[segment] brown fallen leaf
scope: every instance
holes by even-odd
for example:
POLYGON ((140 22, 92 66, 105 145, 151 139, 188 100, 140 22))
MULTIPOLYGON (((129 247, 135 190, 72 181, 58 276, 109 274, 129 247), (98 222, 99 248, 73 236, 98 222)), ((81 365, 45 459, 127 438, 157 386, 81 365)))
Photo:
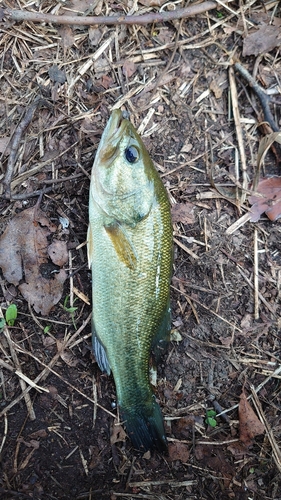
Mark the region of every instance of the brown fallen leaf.
POLYGON ((243 56, 253 55, 257 56, 257 55, 266 53, 270 51, 281 44, 281 37, 280 28, 277 26, 262 24, 257 30, 249 34, 245 38, 243 42, 243 56))
POLYGON ((45 315, 49 313, 51 309, 61 298, 63 290, 63 284, 67 277, 66 272, 62 269, 57 269, 51 261, 48 254, 48 236, 55 232, 56 226, 50 222, 45 213, 36 205, 19 213, 9 222, 5 231, 0 238, 0 266, 7 281, 18 287, 24 298, 33 305, 36 312, 45 315))
POLYGON ((210 85, 210 89, 214 94, 216 98, 216 99, 220 99, 222 97, 223 91, 224 89, 220 86, 218 81, 215 79, 211 81, 210 85))
POLYGON ((281 217, 281 177, 274 176, 276 177, 266 177, 260 179, 255 191, 260 194, 252 195, 249 198, 249 203, 252 205, 251 210, 251 222, 257 222, 262 214, 265 213, 271 221, 275 221, 281 217))
POLYGON ((189 450, 189 446, 185 443, 179 442, 181 441, 169 443, 169 448, 168 446, 169 452, 169 459, 172 461, 178 460, 184 463, 188 462, 190 454, 189 450))
POLYGON ((129 78, 136 72, 137 68, 136 64, 131 60, 126 60, 123 65, 122 70, 124 75, 128 78, 129 78))
POLYGON ((110 439, 111 445, 115 444, 117 442, 121 442, 119 441, 125 442, 126 438, 126 434, 121 424, 115 422, 113 423, 112 430, 112 431, 110 439))
POLYGON ((65 241, 57 240, 53 240, 53 242, 49 245, 48 250, 48 254, 50 257, 53 263, 61 267, 68 261, 68 255, 67 244, 65 241))
POLYGON ((61 36, 60 45, 66 50, 75 45, 75 39, 74 35, 73 28, 69 26, 62 26, 57 28, 57 30, 60 36, 61 36))
POLYGON ((172 218, 173 222, 181 222, 184 224, 193 224, 195 221, 193 211, 195 207, 192 203, 187 202, 185 203, 177 203, 173 205, 172 206, 172 218))
POLYGON ((139 3, 147 7, 156 6, 160 7, 166 3, 166 0, 139 0, 139 3))
POLYGON ((244 445, 249 446, 253 443, 253 438, 259 435, 264 433, 265 429, 264 425, 258 418, 248 401, 245 393, 243 389, 240 399, 238 410, 239 416, 240 440, 244 445))
POLYGON ((79 362, 78 358, 72 354, 72 353, 69 349, 65 349, 64 347, 64 343, 61 341, 57 339, 56 341, 57 347, 58 352, 60 353, 60 357, 67 365, 71 367, 75 367, 79 362))

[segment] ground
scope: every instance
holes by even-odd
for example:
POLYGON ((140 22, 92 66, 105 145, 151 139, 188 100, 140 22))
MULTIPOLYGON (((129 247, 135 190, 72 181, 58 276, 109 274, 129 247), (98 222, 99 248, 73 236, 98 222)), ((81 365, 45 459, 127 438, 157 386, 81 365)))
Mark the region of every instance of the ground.
MULTIPOLYGON (((280 222, 262 214, 257 222, 245 221, 231 231, 232 225, 250 211, 249 195, 257 170, 257 151, 262 137, 271 130, 256 126, 263 121, 262 105, 240 73, 230 74, 234 62, 239 60, 271 97, 270 106, 278 130, 280 122, 280 55, 278 45, 265 46, 269 37, 259 36, 260 52, 252 48, 248 36, 262 25, 280 26, 280 8, 277 1, 266 4, 254 0, 247 6, 235 2, 188 19, 138 26, 68 26, 44 23, 2 21, 0 48, 1 58, 0 134, 2 191, 0 202, 2 234, 17 214, 35 205, 43 188, 40 208, 56 229, 47 236, 66 243, 68 261, 63 265, 67 274, 61 299, 47 314, 37 313, 14 284, 1 275, 0 303, 4 316, 9 304, 17 305, 18 316, 13 325, 4 327, 1 334, 1 399, 0 403, 1 499, 107 499, 114 500, 151 499, 168 500, 201 499, 281 499, 280 404, 280 296, 281 274, 280 222), (114 379, 100 372, 91 349, 91 276, 87 266, 86 241, 88 215, 89 177, 93 160, 103 130, 113 107, 127 109, 160 173, 170 196, 174 225, 174 264, 171 288, 172 304, 172 335, 168 349, 158 366, 155 392, 163 413, 169 445, 169 456, 135 453, 117 420, 114 379), (33 110, 29 125, 23 129, 15 150, 9 141, 38 96, 42 100, 33 110), (11 196, 4 176, 13 151, 11 196), (236 106, 241 114, 238 122, 233 119, 236 106), (246 181, 243 200, 239 187, 246 181)), ((9 1, 9 7, 56 14, 118 14, 157 11, 149 2, 97 2, 90 6, 89 2, 21 1, 9 1)), ((278 146, 267 155, 261 175, 280 175, 280 152, 278 146)), ((185 6, 182 2, 163 6, 164 11, 185 6)), ((51 265, 45 279, 52 279, 51 265)))

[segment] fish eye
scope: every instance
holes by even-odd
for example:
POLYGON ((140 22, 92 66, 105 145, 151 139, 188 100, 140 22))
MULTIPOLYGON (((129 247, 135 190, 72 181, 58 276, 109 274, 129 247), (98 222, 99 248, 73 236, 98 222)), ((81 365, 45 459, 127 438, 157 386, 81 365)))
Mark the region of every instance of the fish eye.
POLYGON ((128 162, 132 164, 136 162, 139 158, 139 152, 137 148, 135 146, 131 145, 132 146, 127 147, 125 151, 125 157, 128 162))

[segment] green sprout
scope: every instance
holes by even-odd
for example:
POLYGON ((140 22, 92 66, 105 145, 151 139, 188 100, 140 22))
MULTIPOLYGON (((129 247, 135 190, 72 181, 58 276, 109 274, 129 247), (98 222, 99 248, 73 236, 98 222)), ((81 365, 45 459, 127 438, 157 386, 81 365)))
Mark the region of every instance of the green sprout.
POLYGON ((205 422, 211 427, 215 427, 217 426, 217 422, 215 418, 216 416, 216 411, 214 410, 207 410, 206 413, 206 417, 205 422))
POLYGON ((9 305, 6 311, 5 316, 6 324, 7 322, 8 326, 14 326, 15 321, 17 317, 17 306, 14 304, 10 304, 12 305, 9 305))
MULTIPOLYGON (((73 324, 76 330, 76 326, 74 318, 75 317, 75 313, 78 308, 79 307, 74 307, 72 306, 68 307, 67 305, 70 298, 70 297, 68 294, 65 298, 63 306, 64 311, 70 314, 73 324)), ((76 297, 73 302, 74 304, 76 300, 76 297)))
POLYGON ((51 325, 47 325, 44 329, 43 331, 45 335, 46 334, 50 331, 51 328, 51 325))
POLYGON ((223 13, 219 11, 216 11, 217 18, 220 18, 218 19, 223 18, 223 13))

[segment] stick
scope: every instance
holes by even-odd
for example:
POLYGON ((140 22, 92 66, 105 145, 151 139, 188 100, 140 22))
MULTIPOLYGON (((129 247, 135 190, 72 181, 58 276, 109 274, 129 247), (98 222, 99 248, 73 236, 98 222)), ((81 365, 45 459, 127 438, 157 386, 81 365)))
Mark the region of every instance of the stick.
POLYGON ((145 25, 150 23, 171 21, 182 18, 186 18, 212 10, 217 8, 217 3, 213 1, 207 1, 200 4, 196 4, 188 7, 172 11, 152 13, 141 15, 135 15, 95 16, 83 16, 61 15, 45 14, 41 12, 33 12, 21 10, 16 10, 9 8, 4 8, 0 9, 0 20, 4 18, 9 21, 31 21, 37 23, 47 22, 52 24, 81 25, 95 25, 99 24, 116 25, 131 25, 135 24, 140 25, 145 25))
MULTIPOLYGON (((27 108, 24 118, 20 122, 17 127, 13 135, 10 146, 11 151, 8 159, 7 168, 3 182, 3 186, 4 194, 5 198, 10 199, 11 197, 11 185, 14 168, 16 161, 18 153, 19 145, 24 131, 30 123, 33 117, 35 111, 38 106, 46 102, 40 98, 34 101, 29 108, 27 108)), ((0 13, 0 19, 1 17, 1 11, 0 13)))
POLYGON ((234 63, 234 67, 243 77, 248 83, 259 99, 263 110, 264 115, 264 119, 270 126, 274 132, 279 132, 279 128, 276 124, 273 116, 270 110, 269 105, 270 99, 263 90, 257 83, 247 70, 238 62, 234 63))

